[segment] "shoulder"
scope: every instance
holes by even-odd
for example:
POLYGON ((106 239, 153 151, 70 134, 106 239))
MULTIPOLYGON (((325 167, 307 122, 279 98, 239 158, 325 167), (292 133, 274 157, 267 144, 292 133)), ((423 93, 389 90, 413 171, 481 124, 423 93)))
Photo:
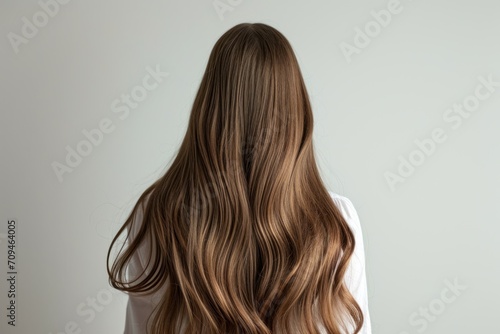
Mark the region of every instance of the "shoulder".
MULTIPOLYGON (((137 236, 143 225, 148 223, 144 221, 144 216, 147 205, 148 200, 150 195, 149 194, 141 201, 137 201, 133 209, 136 212, 131 212, 131 222, 127 228, 128 232, 127 242, 130 244, 137 236)), ((134 255, 136 262, 137 260, 142 268, 145 268, 147 263, 146 259, 150 257, 148 244, 147 237, 143 237, 134 255)))
POLYGON ((365 262, 364 241, 359 218, 356 210, 350 199, 332 192, 328 191, 334 202, 341 212, 343 216, 353 232, 356 241, 354 251, 344 278, 347 287, 354 298, 363 311, 364 321, 363 327, 360 333, 371 333, 371 323, 368 302, 367 284, 365 262))
POLYGON ((135 212, 133 212, 132 219, 132 225, 130 226, 131 234, 131 235, 135 237, 141 227, 142 223, 143 225, 144 215, 150 196, 150 194, 148 194, 141 200, 139 199, 135 204, 133 210, 135 209, 135 212))
POLYGON ((353 204, 350 199, 344 196, 338 194, 331 191, 328 191, 332 199, 350 226, 355 229, 358 230, 360 227, 359 217, 355 208, 353 204))

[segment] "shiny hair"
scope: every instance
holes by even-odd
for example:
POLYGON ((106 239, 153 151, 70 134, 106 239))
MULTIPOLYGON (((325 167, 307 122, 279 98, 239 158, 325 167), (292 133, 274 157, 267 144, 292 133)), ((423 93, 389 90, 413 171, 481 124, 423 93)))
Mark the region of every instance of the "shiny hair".
POLYGON ((186 134, 170 166, 165 173, 142 193, 129 216, 112 241, 107 255, 107 267, 110 283, 115 288, 128 293, 153 294, 163 289, 149 321, 148 333, 190 333, 194 334, 231 333, 268 334, 320 333, 318 323, 329 333, 347 333, 348 324, 358 333, 363 324, 363 313, 343 281, 355 244, 354 236, 321 179, 313 151, 313 116, 310 101, 296 57, 288 40, 273 27, 260 23, 241 23, 226 31, 214 45, 192 107, 186 134), (131 258, 141 245, 148 245, 147 267, 139 279, 127 281, 126 271, 131 258), (130 230, 137 223, 137 234, 122 253, 123 245, 110 270, 109 263, 111 249, 125 229, 130 230), (138 210, 143 210, 142 222, 134 219, 138 210), (182 326, 183 316, 187 319, 186 328, 182 326))

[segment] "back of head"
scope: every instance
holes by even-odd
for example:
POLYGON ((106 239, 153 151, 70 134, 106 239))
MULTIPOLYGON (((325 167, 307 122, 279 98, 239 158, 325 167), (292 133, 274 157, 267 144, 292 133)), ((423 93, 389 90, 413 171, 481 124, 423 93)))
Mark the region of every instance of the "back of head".
POLYGON ((312 141, 313 117, 307 92, 296 57, 287 39, 276 29, 261 23, 243 23, 235 26, 222 35, 213 48, 191 111, 187 132, 175 158, 164 175, 146 190, 111 245, 110 249, 123 231, 138 222, 132 219, 143 204, 143 222, 126 251, 117 258, 109 272, 112 285, 118 289, 130 292, 155 292, 169 283, 151 319, 151 333, 318 333, 318 323, 330 333, 344 333, 350 321, 359 330, 364 319, 361 310, 343 283, 343 278, 354 247, 354 237, 323 183, 316 165, 312 141), (125 269, 134 251, 144 242, 151 244, 148 270, 141 281, 129 282, 125 279, 125 269), (182 319, 187 319, 187 327, 183 328, 182 319))

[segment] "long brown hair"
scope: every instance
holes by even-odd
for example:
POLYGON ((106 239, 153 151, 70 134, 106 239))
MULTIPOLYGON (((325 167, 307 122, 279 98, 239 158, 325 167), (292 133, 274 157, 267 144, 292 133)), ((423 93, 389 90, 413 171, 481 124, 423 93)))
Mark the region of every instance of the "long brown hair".
POLYGON ((107 268, 111 286, 128 293, 152 294, 164 288, 150 320, 149 333, 181 333, 183 316, 187 319, 186 333, 259 333, 319 333, 318 323, 329 333, 346 333, 349 325, 358 333, 363 323, 362 311, 345 285, 343 279, 355 246, 354 236, 321 179, 316 164, 313 147, 313 116, 308 95, 296 57, 287 39, 276 29, 261 23, 243 23, 235 26, 222 35, 213 48, 191 111, 187 132, 175 158, 163 176, 145 190, 110 245, 107 258, 107 268), (148 264, 140 279, 127 281, 126 269, 130 259, 143 243, 149 248, 148 264), (122 253, 123 245, 110 270, 109 263, 111 249, 123 231, 139 223, 137 234, 122 253), (142 221, 134 219, 139 209, 143 211, 142 221))

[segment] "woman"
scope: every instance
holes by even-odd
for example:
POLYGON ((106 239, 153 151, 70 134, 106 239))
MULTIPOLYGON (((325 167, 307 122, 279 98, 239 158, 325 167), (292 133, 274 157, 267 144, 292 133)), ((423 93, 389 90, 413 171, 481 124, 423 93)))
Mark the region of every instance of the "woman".
POLYGON ((268 25, 243 23, 231 28, 217 41, 212 51, 191 111, 187 132, 174 160, 166 173, 141 195, 128 218, 111 243, 108 253, 108 273, 112 287, 129 293, 125 333, 260 333, 371 333, 367 297, 363 243, 358 215, 349 200, 326 189, 320 177, 313 151, 313 114, 299 66, 290 44, 282 34, 268 25), (110 270, 109 259, 112 247, 126 228, 128 247, 121 249, 110 270))

